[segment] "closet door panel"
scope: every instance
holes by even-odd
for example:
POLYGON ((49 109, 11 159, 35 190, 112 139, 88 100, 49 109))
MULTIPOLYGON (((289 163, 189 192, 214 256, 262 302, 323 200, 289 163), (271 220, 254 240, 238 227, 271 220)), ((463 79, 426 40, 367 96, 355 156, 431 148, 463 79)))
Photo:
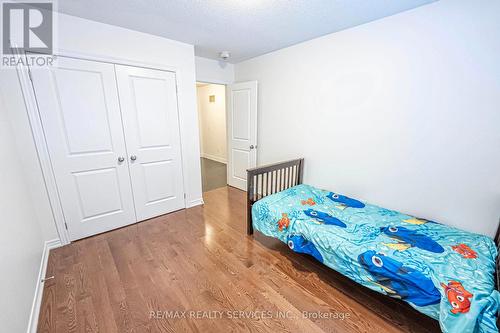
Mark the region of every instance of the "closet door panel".
POLYGON ((177 105, 176 84, 175 74, 171 72, 126 66, 115 65, 127 149, 129 154, 130 170, 135 205, 138 219, 142 220, 184 208, 184 194, 180 143, 179 121, 177 105))
POLYGON ((57 67, 49 67, 41 69, 32 69, 33 83, 43 127, 59 194, 61 204, 71 241, 82 238, 136 222, 129 173, 126 160, 119 162, 119 157, 127 157, 113 64, 109 64, 63 57, 59 57, 57 67))

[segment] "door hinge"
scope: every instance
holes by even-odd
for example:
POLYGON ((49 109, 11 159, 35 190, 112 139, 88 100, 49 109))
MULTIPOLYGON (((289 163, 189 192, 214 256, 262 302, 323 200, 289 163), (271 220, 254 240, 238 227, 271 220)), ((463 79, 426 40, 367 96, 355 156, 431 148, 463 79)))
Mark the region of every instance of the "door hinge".
POLYGON ((65 223, 64 221, 65 229, 68 230, 68 227, 66 221, 65 223))
POLYGON ((33 83, 32 73, 29 67, 28 68, 28 74, 30 81, 32 81, 33 83))
POLYGON ((186 194, 184 192, 184 199, 186 199, 186 194))

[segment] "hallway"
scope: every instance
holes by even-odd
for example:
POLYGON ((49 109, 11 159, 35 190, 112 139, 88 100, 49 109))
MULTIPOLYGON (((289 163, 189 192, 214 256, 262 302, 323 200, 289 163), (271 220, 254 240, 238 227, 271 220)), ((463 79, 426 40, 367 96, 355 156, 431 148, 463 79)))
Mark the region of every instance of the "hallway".
POLYGON ((201 157, 202 183, 202 191, 205 192, 218 188, 226 186, 227 180, 227 171, 226 164, 225 164, 201 157))

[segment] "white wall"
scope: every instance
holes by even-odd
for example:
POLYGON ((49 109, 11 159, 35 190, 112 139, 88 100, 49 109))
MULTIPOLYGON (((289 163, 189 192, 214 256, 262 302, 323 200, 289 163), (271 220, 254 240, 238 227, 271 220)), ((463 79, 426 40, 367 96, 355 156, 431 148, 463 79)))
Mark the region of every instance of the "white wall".
POLYGON ((196 80, 200 82, 214 83, 225 84, 230 84, 234 82, 234 65, 223 61, 219 61, 211 59, 200 57, 195 57, 196 71, 196 80))
POLYGON ((337 191, 394 209, 450 224, 472 231, 494 235, 500 214, 500 2, 491 0, 442 0, 429 5, 284 49, 235 65, 235 81, 259 80, 259 164, 303 156, 305 160, 305 182, 337 191))
POLYGON ((226 105, 225 86, 217 84, 209 84, 197 87, 198 108, 200 131, 200 138, 201 156, 227 164, 227 147, 226 124, 226 105), (215 102, 209 102, 209 96, 215 95, 215 102))
POLYGON ((33 138, 27 113, 25 110, 25 104, 16 71, 12 69, 7 70, 3 69, 0 72, 2 77, 0 87, 4 92, 6 108, 5 113, 9 118, 12 129, 13 136, 12 140, 16 145, 16 149, 21 165, 24 178, 30 189, 29 194, 33 203, 44 241, 54 240, 59 238, 56 228, 39 161, 35 144, 33 138))
POLYGON ((38 196, 37 189, 31 186, 21 155, 34 147, 28 143, 24 148, 16 139, 18 137, 15 133, 20 127, 17 119, 13 118, 11 112, 13 106, 7 98, 12 91, 12 87, 19 89, 15 71, 2 69, 0 73, 0 155, 2 159, 0 170, 0 273, 1 277, 0 292, 2 299, 0 303, 0 320, 3 332, 21 332, 26 331, 32 306, 45 237, 54 237, 55 229, 52 223, 52 229, 42 230, 40 216, 34 203, 33 198, 38 196))

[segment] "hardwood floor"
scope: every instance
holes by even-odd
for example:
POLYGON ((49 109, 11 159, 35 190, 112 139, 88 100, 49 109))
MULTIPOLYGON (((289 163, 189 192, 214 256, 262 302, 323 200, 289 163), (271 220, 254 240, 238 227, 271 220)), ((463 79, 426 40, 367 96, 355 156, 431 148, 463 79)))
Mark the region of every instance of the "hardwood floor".
POLYGON ((55 275, 55 279, 46 282, 39 322, 39 332, 298 332, 430 332, 440 331, 436 321, 424 318, 406 306, 389 307, 379 300, 383 296, 362 287, 306 256, 294 253, 283 243, 256 233, 252 238, 245 235, 246 204, 244 192, 227 187, 204 193, 205 206, 180 211, 76 242, 50 252, 47 276, 55 275), (303 312, 308 312, 308 318, 303 319, 303 312))

